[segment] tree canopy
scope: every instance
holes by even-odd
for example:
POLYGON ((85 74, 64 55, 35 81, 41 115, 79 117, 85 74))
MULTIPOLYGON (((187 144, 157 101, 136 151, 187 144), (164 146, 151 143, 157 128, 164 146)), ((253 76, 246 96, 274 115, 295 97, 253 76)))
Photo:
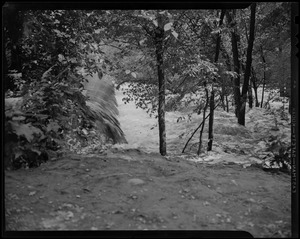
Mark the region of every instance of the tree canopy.
POLYGON ((101 95, 100 106, 91 88, 86 94, 85 89, 87 79, 86 75, 95 76, 101 81, 104 76, 112 76, 117 89, 127 83, 125 102, 134 100, 137 106, 146 110, 150 114, 158 118, 160 130, 161 154, 166 155, 164 112, 188 107, 191 113, 203 112, 206 102, 210 107, 210 127, 212 127, 214 106, 219 105, 228 110, 230 100, 234 104, 238 123, 245 125, 245 109, 247 101, 252 108, 252 88, 255 94, 256 106, 260 104, 256 89, 261 86, 271 89, 279 89, 283 95, 290 96, 290 29, 290 13, 291 3, 283 2, 266 3, 249 4, 241 9, 178 9, 88 10, 20 10, 8 7, 4 9, 3 26, 4 47, 3 62, 5 94, 7 98, 18 97, 22 98, 22 103, 17 110, 8 106, 6 111, 7 137, 22 138, 26 143, 16 143, 15 146, 20 152, 13 157, 18 158, 25 149, 29 150, 34 140, 38 145, 35 150, 38 155, 42 154, 51 142, 60 145, 66 138, 66 131, 71 136, 76 130, 78 138, 86 139, 93 129, 99 130, 95 122, 101 122, 103 134, 114 143, 126 141, 117 119, 117 106, 113 99, 115 85, 103 84, 104 89, 109 93, 101 95))

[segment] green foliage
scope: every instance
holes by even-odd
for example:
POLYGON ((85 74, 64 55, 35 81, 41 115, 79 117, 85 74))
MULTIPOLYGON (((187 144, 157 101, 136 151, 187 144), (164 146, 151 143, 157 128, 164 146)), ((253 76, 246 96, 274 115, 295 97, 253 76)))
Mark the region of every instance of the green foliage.
POLYGON ((11 98, 7 99, 5 107, 5 156, 4 161, 7 168, 17 169, 21 167, 37 167, 43 162, 48 161, 48 156, 45 150, 49 144, 47 144, 51 138, 47 136, 49 136, 45 130, 45 132, 41 129, 35 123, 40 119, 44 119, 45 115, 27 115, 22 112, 20 108, 20 99, 15 99, 11 98))
MULTIPOLYGON (((87 75, 93 75, 93 73, 104 74, 109 67, 110 63, 95 42, 95 38, 101 37, 99 30, 95 28, 94 20, 100 14, 96 11, 58 10, 19 11, 18 16, 23 22, 22 34, 17 41, 17 45, 20 50, 20 57, 22 64, 21 72, 15 69, 10 70, 8 75, 14 82, 17 87, 13 93, 5 94, 8 96, 22 96, 22 103, 19 108, 13 107, 6 111, 6 151, 7 165, 17 169, 25 163, 27 167, 39 166, 41 157, 45 160, 48 150, 56 150, 61 147, 67 147, 71 148, 87 145, 88 137, 93 132, 97 131, 97 127, 94 122, 99 120, 110 128, 109 138, 120 135, 121 130, 113 131, 114 125, 118 125, 117 119, 108 114, 97 114, 86 104, 87 98, 83 93, 83 85, 86 76, 79 70, 84 69, 87 75), (15 113, 20 116, 15 117, 15 113), (67 139, 72 138, 72 142, 67 139)), ((98 112, 105 113, 111 105, 105 108, 99 108, 98 112)), ((7 26, 6 32, 12 31, 11 26, 7 26)), ((92 134, 100 139, 102 135, 92 134)), ((12 60, 9 55, 5 55, 8 60, 12 60)), ((108 99, 103 97, 104 102, 108 99)), ((119 139, 113 138, 114 142, 119 139)), ((4 39, 9 42, 9 38, 4 39)), ((106 143, 102 139, 101 143, 106 143)))
POLYGON ((157 117, 157 112, 158 102, 157 98, 158 92, 158 88, 156 85, 139 83, 130 83, 126 89, 125 87, 124 92, 125 97, 122 99, 126 105, 129 101, 134 101, 136 105, 137 109, 138 107, 140 108, 147 111, 146 112, 151 116, 153 116, 157 117))
MULTIPOLYGON (((5 81, 13 82, 13 91, 6 91, 6 97, 22 97, 22 106, 6 111, 7 135, 12 138, 9 140, 18 146, 21 139, 29 145, 36 143, 42 145, 37 152, 44 152, 48 146, 42 142, 47 141, 62 145, 61 139, 67 141, 66 145, 74 148, 80 145, 87 145, 90 137, 100 138, 102 143, 110 140, 115 143, 126 141, 116 117, 118 113, 112 84, 95 89, 93 85, 85 92, 87 76, 100 75, 99 81, 103 81, 102 76, 108 74, 114 77, 117 88, 126 83, 124 102, 135 101, 137 107, 144 109, 151 115, 155 115, 158 107, 158 87, 155 36, 160 18, 164 32, 163 47, 163 66, 166 83, 166 110, 187 109, 199 113, 203 107, 205 97, 203 93, 204 88, 216 90, 216 99, 218 94, 230 97, 233 91, 232 82, 237 76, 232 70, 232 61, 231 32, 234 28, 238 34, 238 44, 241 66, 241 77, 244 72, 249 34, 250 9, 239 9, 229 12, 235 20, 234 24, 229 23, 225 16, 223 25, 219 25, 220 10, 108 10, 104 11, 76 10, 37 10, 19 11, 15 19, 19 19, 17 29, 6 21, 4 29, 5 81), (218 64, 214 62, 215 48, 219 34, 222 37, 218 64), (108 139, 103 139, 102 134, 106 135, 108 139)), ((256 36, 253 53, 253 73, 258 85, 265 73, 267 88, 272 89, 284 88, 288 92, 289 85, 283 84, 288 78, 290 48, 289 19, 290 3, 259 3, 257 7, 256 36)))
POLYGON ((212 31, 218 29, 214 22, 218 19, 213 12, 199 11, 156 11, 150 10, 144 11, 135 10, 137 11, 126 11, 122 16, 124 21, 120 25, 124 27, 122 34, 122 44, 117 46, 121 49, 115 52, 115 60, 119 67, 114 72, 114 76, 117 80, 118 88, 124 83, 128 82, 125 92, 124 102, 135 101, 137 107, 144 109, 152 116, 157 111, 158 99, 158 87, 156 58, 155 54, 154 35, 155 28, 157 24, 157 19, 160 14, 163 19, 165 35, 164 42, 164 70, 166 81, 167 97, 166 110, 177 109, 183 99, 185 104, 194 103, 200 99, 186 100, 185 95, 194 92, 201 91, 204 82, 211 83, 219 78, 218 69, 212 62, 212 57, 208 57, 209 53, 214 51, 214 45, 206 46, 214 41, 214 36, 207 37, 208 29, 212 31), (202 28, 198 29, 190 16, 191 14, 202 28))
POLYGON ((281 171, 287 173, 291 173, 291 144, 284 142, 278 137, 279 138, 274 137, 270 137, 269 141, 268 142, 268 150, 272 152, 273 156, 270 161, 270 166, 278 168, 280 172, 281 171))
POLYGON ((286 83, 290 81, 290 43, 291 39, 290 28, 290 11, 291 3, 285 2, 270 2, 266 3, 258 3, 256 31, 256 37, 254 47, 254 57, 253 64, 258 78, 262 78, 265 66, 267 75, 266 83, 268 88, 275 89, 283 87, 287 87, 289 92, 290 86, 286 83), (261 57, 260 49, 263 49, 263 54, 267 63, 263 64, 261 57))

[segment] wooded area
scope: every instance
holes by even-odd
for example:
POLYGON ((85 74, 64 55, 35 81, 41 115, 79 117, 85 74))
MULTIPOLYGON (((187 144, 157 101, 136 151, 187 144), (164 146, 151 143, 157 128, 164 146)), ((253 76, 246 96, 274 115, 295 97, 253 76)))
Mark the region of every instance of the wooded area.
POLYGON ((159 136, 159 151, 161 155, 167 155, 165 111, 173 111, 188 105, 192 112, 203 113, 202 127, 195 125, 195 129, 200 129, 197 155, 203 151, 202 134, 206 118, 208 118, 209 130, 207 150, 212 150, 213 144, 214 111, 218 106, 229 112, 233 103, 238 124, 248 127, 245 122, 246 107, 267 107, 272 96, 265 100, 264 95, 265 90, 279 91, 281 96, 290 100, 291 51, 291 3, 285 2, 251 3, 248 8, 238 9, 178 10, 19 10, 9 3, 4 10, 4 48, 3 61, 6 107, 5 116, 6 162, 15 164, 16 168, 20 167, 24 161, 33 160, 30 165, 38 165, 37 161, 47 160, 49 151, 67 147, 66 138, 77 138, 81 145, 89 144, 91 138, 100 140, 102 145, 127 142, 117 119, 117 104, 113 103, 114 87, 108 84, 103 87, 103 97, 101 105, 91 100, 92 92, 84 93, 85 74, 89 75, 98 74, 99 80, 105 75, 112 76, 117 89, 126 84, 129 85, 124 101, 134 100, 137 106, 144 109, 151 115, 158 118, 159 136), (258 95, 258 88, 262 88, 261 99, 258 95), (15 102, 20 102, 17 108, 15 102), (28 157, 29 153, 35 157, 28 157))
POLYGON ((196 230, 197 236, 202 237, 201 231, 218 230, 232 232, 249 232, 255 237, 288 237, 298 235, 298 213, 293 206, 298 205, 296 164, 297 124, 297 112, 296 108, 298 67, 295 50, 297 42, 295 18, 298 2, 248 2, 242 3, 160 2, 117 2, 77 3, 54 2, 32 3, 5 3, 3 7, 2 79, 5 103, 4 140, 4 236, 12 237, 16 231, 25 231, 30 238, 31 231, 63 232, 70 230, 78 237, 77 231, 99 231, 102 237, 103 230, 121 230, 122 236, 136 237, 135 230, 158 230, 164 233, 173 230, 177 238, 180 231, 196 230))

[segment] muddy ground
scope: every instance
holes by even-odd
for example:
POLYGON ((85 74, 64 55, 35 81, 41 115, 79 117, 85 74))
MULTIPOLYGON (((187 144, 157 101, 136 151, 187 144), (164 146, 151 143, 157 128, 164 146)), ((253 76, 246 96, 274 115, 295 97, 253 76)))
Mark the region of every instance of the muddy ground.
POLYGON ((23 169, 5 172, 5 220, 6 230, 18 231, 23 230, 174 230, 241 230, 249 232, 255 237, 286 237, 291 236, 291 205, 290 176, 286 174, 266 172, 259 168, 253 166, 244 168, 240 165, 229 163, 208 164, 191 162, 175 156, 166 158, 154 153, 147 153, 136 150, 116 150, 100 155, 67 155, 55 161, 49 161, 34 169, 23 169))

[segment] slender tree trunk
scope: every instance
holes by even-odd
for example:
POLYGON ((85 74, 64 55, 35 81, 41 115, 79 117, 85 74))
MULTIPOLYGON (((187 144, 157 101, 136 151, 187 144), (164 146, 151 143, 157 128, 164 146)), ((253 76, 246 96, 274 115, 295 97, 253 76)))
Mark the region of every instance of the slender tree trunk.
POLYGON ((167 154, 166 145, 166 139, 165 118, 165 83, 163 65, 163 48, 164 30, 162 20, 160 14, 157 14, 158 18, 158 25, 155 31, 156 54, 157 62, 158 82, 159 90, 159 94, 158 99, 159 97, 158 108, 158 113, 159 135, 159 144, 160 154, 164 156, 165 155, 167 154))
POLYGON ((258 96, 257 88, 255 88, 253 87, 255 95, 255 107, 259 107, 259 103, 258 96))
POLYGON ((229 96, 225 95, 226 103, 226 110, 228 114, 229 112, 229 102, 228 97, 229 96))
MULTIPOLYGON (((219 55, 220 49, 221 38, 220 34, 218 34, 216 44, 216 49, 214 61, 215 63, 218 62, 219 55)), ((222 26, 224 17, 225 15, 226 10, 224 9, 222 9, 220 17, 219 26, 222 26)))
MULTIPOLYGON (((228 93, 226 91, 226 87, 224 81, 224 79, 222 79, 223 87, 222 86, 222 91, 221 95, 224 97, 226 102, 224 107, 226 107, 226 111, 229 112, 229 106, 228 93)), ((224 48, 223 46, 221 49, 222 55, 225 59, 225 63, 226 65, 227 71, 231 71, 231 67, 230 58, 228 54, 224 48)), ((232 77, 231 80, 232 82, 232 77)), ((225 108, 224 109, 225 111, 225 108)))
POLYGON ((222 83, 220 84, 222 84, 221 91, 220 97, 221 96, 222 107, 224 111, 226 110, 225 99, 225 83, 223 78, 221 79, 222 83))
MULTIPOLYGON (((197 128, 196 128, 187 141, 182 151, 182 153, 184 153, 187 146, 195 134, 197 132, 204 122, 203 120, 197 128)), ((219 105, 219 103, 215 105, 215 110, 219 105)), ((205 121, 209 116, 210 114, 209 114, 205 117, 205 121)))
POLYGON ((254 91, 255 99, 255 107, 259 107, 259 103, 258 96, 257 87, 253 87, 254 91))
POLYGON ((252 86, 252 81, 250 81, 249 84, 248 96, 249 104, 249 108, 252 109, 253 107, 253 101, 252 86))
POLYGON ((261 56, 263 63, 263 70, 264 68, 263 77, 263 86, 261 100, 261 107, 260 105, 261 109, 263 106, 264 94, 266 82, 266 61, 263 53, 263 49, 261 45, 260 48, 261 52, 261 56))
POLYGON ((256 3, 252 3, 251 6, 250 28, 249 40, 248 44, 247 53, 246 67, 243 86, 242 91, 241 104, 239 110, 240 111, 238 115, 238 123, 241 125, 245 125, 245 119, 246 105, 249 82, 251 72, 252 56, 253 45, 254 41, 255 19, 256 3))
POLYGON ((252 77, 249 79, 251 79, 254 92, 255 96, 255 107, 259 107, 259 103, 258 99, 257 88, 258 88, 256 84, 257 80, 253 67, 252 68, 252 77))
POLYGON ((264 98, 265 84, 265 73, 264 71, 263 84, 262 93, 261 100, 261 104, 260 106, 262 109, 263 105, 264 98))
POLYGON ((202 136, 204 128, 206 117, 206 111, 208 107, 209 100, 208 91, 207 87, 205 88, 206 96, 206 102, 203 112, 203 119, 202 123, 203 122, 200 132, 199 139, 199 143, 198 148, 197 155, 200 155, 202 146, 202 136))
MULTIPOLYGON (((213 138, 213 131, 214 113, 214 99, 215 97, 214 86, 212 82, 212 87, 210 99, 210 112, 209 123, 208 140, 208 144, 207 151, 211 151, 212 150, 213 138)), ((218 61, 220 49, 220 45, 221 37, 219 33, 217 37, 216 48, 215 57, 214 62, 217 63, 218 61)), ((220 26, 222 25, 226 9, 222 9, 220 17, 219 27, 220 26)))
POLYGON ((235 114, 238 119, 239 117, 240 107, 241 103, 240 84, 240 65, 238 49, 238 38, 239 38, 236 32, 236 26, 235 28, 236 23, 233 23, 233 20, 230 14, 227 11, 227 15, 226 15, 230 24, 233 24, 234 28, 234 29, 231 33, 231 42, 233 55, 234 69, 234 70, 237 75, 234 79, 234 96, 235 110, 235 114))
POLYGON ((285 95, 284 91, 285 93, 284 84, 282 83, 280 83, 279 92, 280 93, 280 97, 284 97, 285 95))
MULTIPOLYGON (((279 89, 280 97, 285 97, 286 95, 286 79, 284 79, 284 73, 283 64, 280 64, 279 69, 278 69, 281 74, 280 78, 278 79, 279 81, 279 89)), ((277 48, 279 49, 278 54, 278 58, 281 59, 282 59, 282 47, 280 46, 277 48)))
MULTIPOLYGON (((207 151, 211 151, 212 150, 213 138, 213 128, 214 112, 214 106, 215 108, 214 99, 215 98, 214 95, 215 94, 214 89, 212 89, 211 93, 210 102, 210 110, 209 125, 208 140, 208 144, 207 151)), ((213 88, 213 86, 211 87, 213 88)))

